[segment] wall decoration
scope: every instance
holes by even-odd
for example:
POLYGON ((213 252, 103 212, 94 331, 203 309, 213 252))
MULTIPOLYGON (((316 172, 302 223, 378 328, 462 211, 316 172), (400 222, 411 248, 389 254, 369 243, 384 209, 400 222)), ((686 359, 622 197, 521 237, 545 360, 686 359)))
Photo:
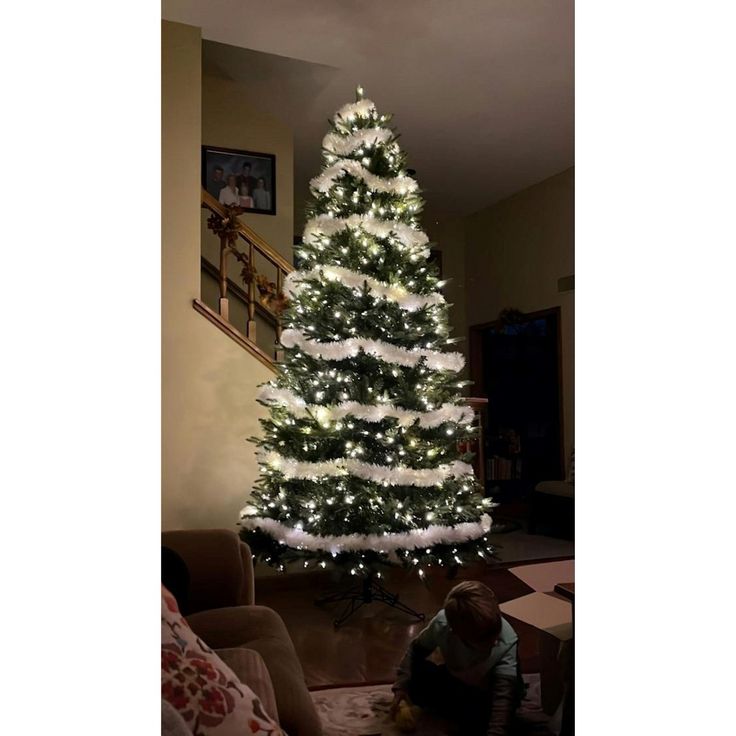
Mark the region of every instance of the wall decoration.
POLYGON ((208 146, 202 146, 202 187, 222 205, 239 207, 243 212, 276 215, 276 174, 275 155, 271 154, 208 146))
POLYGON ((440 249, 436 249, 432 248, 434 249, 430 249, 430 254, 428 260, 428 264, 437 267, 437 275, 439 279, 443 279, 443 265, 442 252, 440 249))

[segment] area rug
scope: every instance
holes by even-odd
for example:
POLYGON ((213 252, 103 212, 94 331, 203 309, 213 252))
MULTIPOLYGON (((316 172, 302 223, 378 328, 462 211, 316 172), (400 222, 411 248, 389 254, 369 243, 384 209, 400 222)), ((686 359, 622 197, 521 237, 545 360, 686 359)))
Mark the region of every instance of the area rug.
MULTIPOLYGON (((310 692, 322 723, 324 736, 402 736, 390 717, 389 711, 393 696, 390 684, 352 687, 343 687, 326 689, 310 692)), ((524 718, 531 723, 543 724, 546 720, 541 708, 540 674, 523 675, 528 686, 526 696, 520 710, 524 718)), ((415 736, 446 736, 458 733, 446 722, 421 711, 415 736)))

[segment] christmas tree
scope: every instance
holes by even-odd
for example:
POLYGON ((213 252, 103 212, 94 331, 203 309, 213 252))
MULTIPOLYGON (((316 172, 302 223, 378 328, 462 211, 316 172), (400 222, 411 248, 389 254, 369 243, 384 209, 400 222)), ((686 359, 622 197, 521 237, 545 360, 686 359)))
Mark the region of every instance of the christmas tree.
POLYGON ((421 576, 428 565, 455 565, 489 556, 490 500, 483 498, 467 456, 461 456, 457 443, 474 435, 473 412, 463 403, 457 374, 465 364, 461 353, 442 351, 456 340, 449 337, 448 309, 435 268, 428 263, 428 240, 417 221, 423 205, 416 180, 410 176, 394 130, 358 87, 357 101, 339 109, 323 142, 323 169, 309 184, 312 196, 302 242, 295 254, 296 269, 285 281, 289 299, 281 341, 286 351, 277 378, 261 387, 259 401, 271 408, 257 442, 261 476, 250 502, 241 513, 241 533, 259 559, 280 568, 296 559, 324 566, 329 562, 345 565, 354 573, 374 569, 382 563, 416 566, 421 576))

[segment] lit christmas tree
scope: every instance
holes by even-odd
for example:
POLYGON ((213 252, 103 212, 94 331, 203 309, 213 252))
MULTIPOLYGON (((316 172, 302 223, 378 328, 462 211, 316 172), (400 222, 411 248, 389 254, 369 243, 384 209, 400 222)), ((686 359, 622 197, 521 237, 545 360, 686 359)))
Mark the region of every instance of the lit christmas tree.
POLYGON ((423 206, 416 181, 407 174, 397 135, 359 88, 356 102, 339 109, 323 142, 323 169, 309 184, 313 197, 301 245, 295 253, 297 269, 285 281, 290 303, 285 313, 281 341, 286 353, 277 378, 260 388, 259 401, 270 407, 270 416, 261 422, 265 433, 257 441, 261 476, 250 503, 241 511, 241 533, 259 559, 282 569, 285 563, 300 559, 305 565, 337 563, 356 573, 375 571, 380 564, 415 565, 421 576, 428 565, 454 565, 489 557, 490 500, 483 498, 467 456, 459 454, 458 441, 474 436, 473 411, 462 402, 457 374, 465 364, 462 354, 442 350, 456 340, 449 337, 447 307, 435 269, 428 262, 428 241, 417 220, 423 206))

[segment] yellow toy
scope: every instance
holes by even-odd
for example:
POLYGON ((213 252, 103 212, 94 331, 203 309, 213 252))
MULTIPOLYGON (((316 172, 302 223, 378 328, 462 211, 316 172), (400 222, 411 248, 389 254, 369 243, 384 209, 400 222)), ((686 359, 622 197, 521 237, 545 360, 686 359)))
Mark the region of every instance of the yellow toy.
POLYGON ((420 709, 412 705, 407 699, 402 699, 397 706, 394 719, 397 726, 401 732, 407 733, 415 731, 417 726, 417 719, 420 709))

